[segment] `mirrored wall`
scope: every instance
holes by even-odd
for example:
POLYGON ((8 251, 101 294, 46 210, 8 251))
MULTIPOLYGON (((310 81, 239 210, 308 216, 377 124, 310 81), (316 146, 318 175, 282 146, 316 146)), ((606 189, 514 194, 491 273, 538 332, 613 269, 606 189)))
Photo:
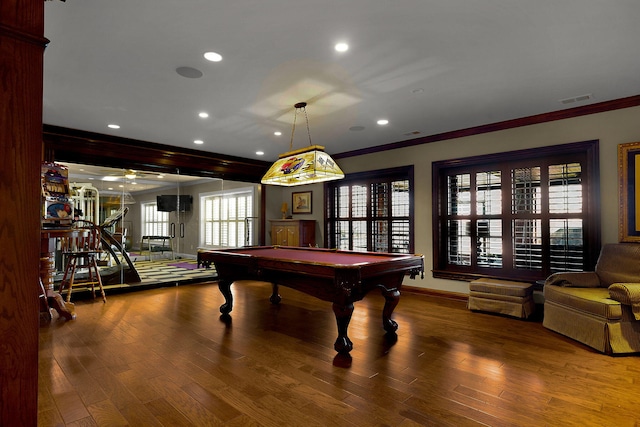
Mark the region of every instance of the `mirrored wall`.
POLYGON ((186 175, 177 170, 172 175, 149 171, 111 168, 60 162, 68 168, 71 193, 74 206, 74 218, 97 223, 103 231, 106 246, 100 261, 101 276, 107 288, 169 285, 201 281, 215 278, 215 271, 197 265, 197 250, 257 244, 259 201, 259 186, 255 184, 186 175))

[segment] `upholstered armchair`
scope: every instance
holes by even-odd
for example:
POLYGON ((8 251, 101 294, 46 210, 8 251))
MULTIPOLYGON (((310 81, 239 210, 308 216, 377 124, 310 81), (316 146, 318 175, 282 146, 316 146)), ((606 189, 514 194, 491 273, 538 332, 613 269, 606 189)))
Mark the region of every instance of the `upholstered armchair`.
POLYGON ((594 272, 568 272, 556 273, 548 277, 544 286, 544 316, 543 325, 547 328, 581 342, 604 353, 625 353, 640 352, 640 244, 630 243, 616 243, 603 246, 594 272))

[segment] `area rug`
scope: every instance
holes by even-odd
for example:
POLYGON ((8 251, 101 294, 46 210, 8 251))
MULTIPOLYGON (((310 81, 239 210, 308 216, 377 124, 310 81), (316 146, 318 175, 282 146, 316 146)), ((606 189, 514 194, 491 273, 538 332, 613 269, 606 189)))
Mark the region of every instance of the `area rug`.
POLYGON ((191 270, 196 269, 198 268, 196 263, 194 262, 181 262, 177 263, 171 263, 166 265, 170 266, 187 269, 191 270))

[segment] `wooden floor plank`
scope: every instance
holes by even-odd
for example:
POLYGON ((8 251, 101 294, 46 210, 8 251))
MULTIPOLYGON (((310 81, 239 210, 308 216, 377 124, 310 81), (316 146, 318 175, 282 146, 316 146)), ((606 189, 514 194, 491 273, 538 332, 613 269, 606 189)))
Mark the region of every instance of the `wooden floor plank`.
POLYGON ((130 424, 110 400, 105 400, 90 405, 87 409, 98 426, 127 426, 130 424))

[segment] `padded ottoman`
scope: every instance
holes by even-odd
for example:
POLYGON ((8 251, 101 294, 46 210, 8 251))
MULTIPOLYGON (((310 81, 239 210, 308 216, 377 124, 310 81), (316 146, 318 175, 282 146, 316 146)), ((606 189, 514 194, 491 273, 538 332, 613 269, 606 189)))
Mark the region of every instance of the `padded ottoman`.
POLYGON ((488 278, 481 278, 470 282, 469 288, 470 290, 468 302, 468 309, 475 311, 482 311, 496 313, 524 319, 528 318, 535 310, 535 303, 533 299, 533 284, 527 283, 488 278))

